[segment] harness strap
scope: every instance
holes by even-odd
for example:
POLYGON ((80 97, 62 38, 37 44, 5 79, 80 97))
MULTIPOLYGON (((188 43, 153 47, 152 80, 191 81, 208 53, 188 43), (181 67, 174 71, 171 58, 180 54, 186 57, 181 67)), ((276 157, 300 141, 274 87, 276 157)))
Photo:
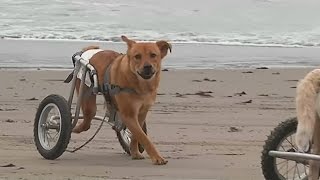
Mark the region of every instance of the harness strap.
POLYGON ((125 87, 121 87, 117 85, 111 84, 110 81, 110 73, 111 65, 113 64, 110 64, 107 69, 105 73, 104 79, 104 83, 102 89, 103 87, 102 92, 103 92, 108 94, 109 98, 117 94, 122 92, 129 93, 136 93, 136 91, 134 89, 125 87))
MULTIPOLYGON (((73 66, 75 67, 75 63, 76 59, 75 61, 75 56, 79 55, 80 57, 83 53, 83 51, 78 51, 80 52, 77 52, 73 55, 71 59, 72 59, 73 66)), ((71 82, 71 81, 73 77, 74 70, 73 70, 64 81, 64 83, 68 83, 71 82)))
MULTIPOLYGON (((101 92, 103 92, 106 102, 111 106, 110 110, 109 108, 110 114, 108 122, 114 124, 113 129, 118 132, 120 132, 125 126, 122 122, 122 121, 118 113, 118 110, 114 102, 113 103, 111 97, 115 95, 123 92, 126 93, 136 93, 136 91, 134 89, 125 87, 120 87, 119 85, 111 84, 110 81, 110 72, 112 64, 112 62, 107 68, 104 76, 104 80, 103 87, 102 86, 101 92)), ((123 56, 123 54, 121 58, 125 57, 123 56)))
MULTIPOLYGON (((106 100, 111 101, 111 97, 115 95, 123 92, 126 93, 136 93, 136 91, 134 89, 125 87, 121 87, 117 85, 111 84, 110 83, 110 71, 112 63, 107 67, 104 77, 104 81, 103 86, 99 88, 99 91, 104 94, 107 98, 106 100)), ((73 72, 69 74, 64 83, 70 83, 73 77, 74 69, 73 72)), ((77 55, 81 56, 84 53, 81 51, 76 53, 72 56, 73 65, 75 66, 75 58, 73 58, 77 55)), ((90 87, 90 89, 87 93, 90 95, 92 93, 92 89, 90 87)), ((90 78, 91 82, 93 82, 92 75, 94 75, 90 73, 90 78)), ((124 56, 123 54, 121 58, 125 57, 124 56)), ((95 71, 94 73, 96 73, 95 71)))

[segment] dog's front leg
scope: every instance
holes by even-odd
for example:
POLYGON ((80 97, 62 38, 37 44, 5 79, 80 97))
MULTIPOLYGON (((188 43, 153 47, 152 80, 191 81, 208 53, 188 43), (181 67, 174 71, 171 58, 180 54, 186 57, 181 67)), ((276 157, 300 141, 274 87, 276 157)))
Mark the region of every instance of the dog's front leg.
MULTIPOLYGON (((139 147, 138 145, 139 143, 136 137, 134 136, 132 136, 131 141, 130 148, 130 152, 132 159, 138 160, 139 159, 144 159, 143 155, 139 152, 139 147)), ((138 121, 141 128, 144 126, 146 117, 147 115, 148 109, 144 109, 139 113, 138 117, 138 121)))
POLYGON ((137 112, 135 116, 133 116, 124 112, 120 112, 121 116, 121 118, 124 123, 131 132, 134 138, 135 142, 134 142, 130 145, 132 149, 133 148, 138 147, 137 142, 141 143, 150 157, 153 163, 157 165, 163 165, 169 162, 162 157, 160 155, 151 141, 143 131, 139 123, 138 118, 138 114, 137 112))

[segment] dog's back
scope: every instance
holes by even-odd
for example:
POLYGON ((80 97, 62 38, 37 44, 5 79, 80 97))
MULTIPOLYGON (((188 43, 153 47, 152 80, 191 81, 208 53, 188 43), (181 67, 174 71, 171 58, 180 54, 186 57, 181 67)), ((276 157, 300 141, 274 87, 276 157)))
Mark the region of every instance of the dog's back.
MULTIPOLYGON (((97 51, 90 59, 90 64, 93 65, 97 72, 99 72, 98 74, 98 78, 99 84, 103 83, 104 79, 104 73, 105 73, 108 66, 115 61, 116 58, 121 54, 115 51, 109 50, 104 50, 100 51, 97 51)), ((84 52, 88 51, 93 50, 98 50, 100 49, 99 46, 89 46, 84 48, 83 47, 82 52, 86 53, 84 52)))
POLYGON ((82 49, 82 52, 85 52, 89 50, 96 49, 100 49, 99 46, 91 45, 93 46, 89 46, 82 49))

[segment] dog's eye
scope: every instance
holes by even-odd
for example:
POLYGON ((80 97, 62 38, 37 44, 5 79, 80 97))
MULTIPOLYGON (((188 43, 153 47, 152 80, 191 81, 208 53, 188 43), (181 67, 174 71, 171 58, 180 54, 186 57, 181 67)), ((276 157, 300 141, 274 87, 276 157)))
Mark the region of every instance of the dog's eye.
POLYGON ((150 56, 151 58, 155 58, 157 55, 155 53, 151 53, 150 56))
POLYGON ((135 55, 134 58, 138 60, 141 59, 141 55, 139 54, 135 55))

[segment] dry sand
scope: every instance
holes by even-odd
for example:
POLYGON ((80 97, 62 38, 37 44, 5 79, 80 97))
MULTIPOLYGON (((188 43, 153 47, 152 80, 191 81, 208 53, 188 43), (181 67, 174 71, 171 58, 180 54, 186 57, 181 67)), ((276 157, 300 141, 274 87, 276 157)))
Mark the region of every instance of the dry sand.
MULTIPOLYGON (((6 70, 0 71, 0 166, 12 163, 15 167, 0 167, 0 179, 125 179, 214 179, 229 180, 238 179, 251 180, 263 179, 260 164, 260 153, 265 139, 272 129, 280 122, 290 117, 295 116, 294 101, 296 81, 304 76, 311 69, 277 69, 257 70, 171 70, 162 73, 162 80, 157 101, 147 118, 149 135, 163 156, 170 160, 166 166, 152 166, 150 159, 140 160, 132 160, 121 148, 112 129, 107 124, 93 141, 83 149, 73 154, 65 152, 59 159, 51 161, 43 159, 35 148, 33 140, 33 123, 37 106, 44 97, 50 94, 58 94, 68 97, 70 85, 62 82, 70 71, 48 71, 44 70, 34 71, 6 70), (192 95, 200 91, 211 91, 210 96, 192 95), (244 91, 246 95, 236 95, 244 91), (242 103, 251 100, 251 103, 242 103), (229 130, 236 129, 235 133, 229 130), (243 73, 249 71, 253 73, 243 73)), ((73 133, 69 148, 74 147, 82 143, 93 134, 97 127, 99 122, 95 122, 90 131, 79 135, 73 133)), ((100 97, 99 103, 102 109, 102 97, 100 97)), ((101 109, 99 114, 104 115, 101 109)))

